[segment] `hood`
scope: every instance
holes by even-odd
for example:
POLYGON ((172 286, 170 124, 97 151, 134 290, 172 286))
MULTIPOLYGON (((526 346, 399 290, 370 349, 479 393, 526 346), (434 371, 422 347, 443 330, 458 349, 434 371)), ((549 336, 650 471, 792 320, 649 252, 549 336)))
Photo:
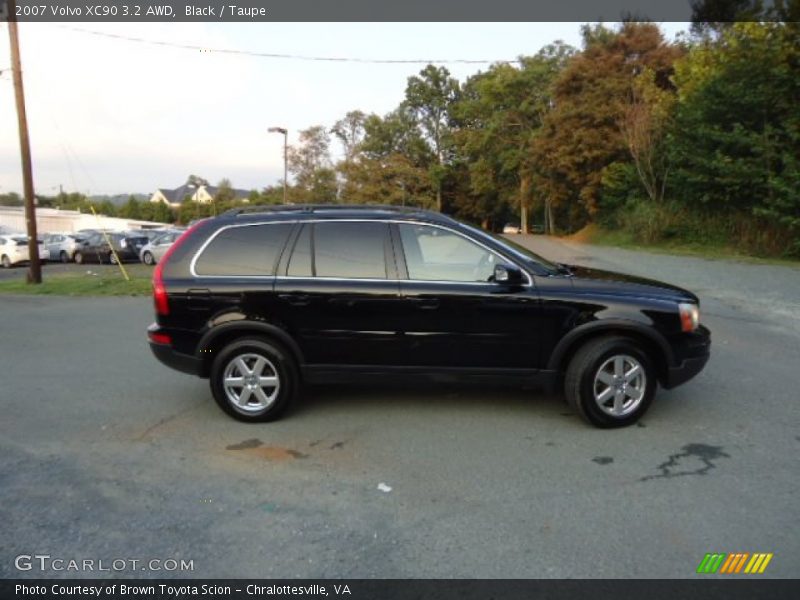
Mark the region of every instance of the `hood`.
POLYGON ((680 287, 659 281, 631 275, 573 265, 566 265, 572 274, 573 286, 576 291, 629 295, 633 297, 644 297, 697 303, 698 299, 696 295, 680 287))

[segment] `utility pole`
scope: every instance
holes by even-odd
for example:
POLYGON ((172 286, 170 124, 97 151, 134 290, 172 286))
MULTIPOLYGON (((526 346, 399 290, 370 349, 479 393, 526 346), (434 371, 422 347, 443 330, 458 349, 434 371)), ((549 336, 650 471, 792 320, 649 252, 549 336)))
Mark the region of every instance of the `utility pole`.
POLYGON ((34 193, 30 147, 25 106, 18 33, 15 0, 8 0, 7 4, 9 12, 8 21, 13 78, 18 119, 24 193, 24 201, 28 241, 29 260, 30 264, 27 278, 29 283, 40 284, 42 280, 40 259, 38 251, 37 229, 34 199, 34 193))

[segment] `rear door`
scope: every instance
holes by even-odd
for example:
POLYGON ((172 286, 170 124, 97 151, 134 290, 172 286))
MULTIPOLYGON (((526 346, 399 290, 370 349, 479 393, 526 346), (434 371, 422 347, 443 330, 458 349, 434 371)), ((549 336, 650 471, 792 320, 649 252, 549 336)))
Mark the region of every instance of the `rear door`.
POLYGON ((275 292, 275 316, 286 325, 303 352, 307 363, 313 365, 361 366, 402 364, 403 356, 398 343, 398 311, 400 302, 396 268, 394 263, 388 224, 380 221, 332 221, 305 222, 293 241, 291 254, 276 279, 275 292))

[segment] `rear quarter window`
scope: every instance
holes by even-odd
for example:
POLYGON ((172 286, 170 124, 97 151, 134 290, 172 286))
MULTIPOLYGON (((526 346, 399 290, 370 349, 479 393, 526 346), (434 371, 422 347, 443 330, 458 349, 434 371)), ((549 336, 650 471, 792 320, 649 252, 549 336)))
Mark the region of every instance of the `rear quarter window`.
POLYGON ((277 262, 293 225, 286 223, 234 226, 220 231, 201 252, 195 261, 194 270, 197 276, 269 276, 274 275, 277 262))

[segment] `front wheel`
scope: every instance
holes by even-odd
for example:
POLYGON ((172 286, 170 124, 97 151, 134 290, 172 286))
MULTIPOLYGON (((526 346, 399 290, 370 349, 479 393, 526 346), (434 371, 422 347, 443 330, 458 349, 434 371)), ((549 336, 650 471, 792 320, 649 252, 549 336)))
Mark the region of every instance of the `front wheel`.
POLYGON ((268 341, 254 338, 235 341, 222 349, 213 362, 210 377, 210 384, 215 400, 222 410, 238 420, 249 422, 273 421, 280 417, 297 394, 299 386, 296 363, 290 355, 280 347, 268 341))
POLYGON ((3 254, 2 259, 2 266, 7 269, 11 267, 11 262, 8 256, 3 254))
POLYGON ((84 256, 83 256, 82 252, 78 251, 74 254, 74 262, 77 264, 83 264, 84 260, 84 256))
POLYGON ((605 428, 621 427, 633 424, 646 412, 653 400, 657 385, 656 375, 650 358, 635 341, 624 337, 610 336, 591 340, 578 350, 568 365, 565 380, 565 393, 568 403, 588 422, 598 427, 605 428))
POLYGON ((155 263, 153 255, 149 251, 144 253, 143 258, 143 262, 147 265, 151 266, 155 263))
POLYGON ((110 264, 114 265, 118 264, 118 260, 116 256, 112 251, 108 256, 108 260, 110 264))
POLYGON ((67 252, 62 250, 59 255, 60 262, 64 263, 68 263, 69 261, 69 257, 67 253, 67 252))

